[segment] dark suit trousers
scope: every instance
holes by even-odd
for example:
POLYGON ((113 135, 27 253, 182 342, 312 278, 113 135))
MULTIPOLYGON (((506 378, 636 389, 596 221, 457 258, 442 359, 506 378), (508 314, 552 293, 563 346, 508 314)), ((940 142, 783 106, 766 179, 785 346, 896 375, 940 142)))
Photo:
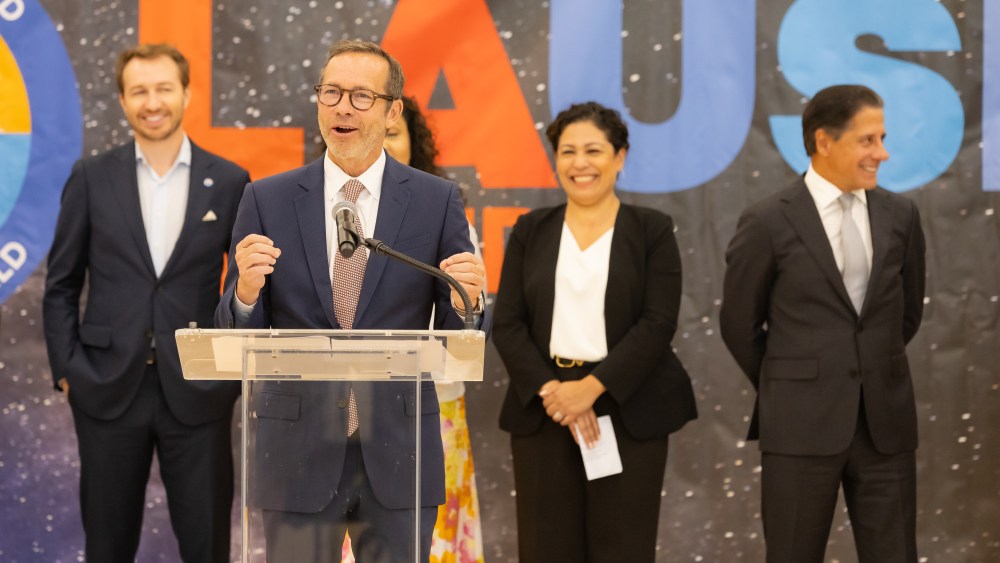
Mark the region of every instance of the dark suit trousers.
POLYGON ((420 514, 420 554, 414 557, 414 510, 393 510, 382 506, 375 496, 367 477, 359 439, 362 428, 348 440, 341 481, 333 500, 318 513, 302 513, 268 510, 263 510, 267 560, 277 562, 340 561, 346 531, 350 534, 353 552, 358 563, 409 563, 429 561, 432 534, 438 510, 436 506, 422 508, 420 514))
POLYGON ((81 462, 80 501, 86 540, 86 559, 95 562, 133 562, 139 545, 146 489, 154 450, 159 460, 160 473, 166 490, 171 523, 179 544, 180 555, 185 562, 220 563, 229 561, 230 535, 230 514, 233 497, 233 471, 231 441, 231 417, 198 426, 183 425, 173 415, 165 402, 155 364, 147 367, 141 387, 132 403, 121 417, 110 421, 96 420, 75 407, 73 411, 81 462))
POLYGON ((762 509, 768 563, 822 563, 835 510, 839 487, 843 487, 860 563, 917 563, 915 532, 916 512, 916 478, 915 455, 912 451, 889 455, 879 453, 873 444, 862 407, 853 441, 846 452, 832 456, 793 456, 762 453, 762 509))
POLYGON ((580 450, 567 429, 547 418, 535 434, 511 437, 516 495, 519 562, 524 563, 624 563, 654 562, 662 487, 668 448, 668 438, 640 441, 634 439, 624 430, 617 406, 609 397, 602 396, 595 405, 596 415, 611 414, 624 472, 589 482, 586 477, 580 450))

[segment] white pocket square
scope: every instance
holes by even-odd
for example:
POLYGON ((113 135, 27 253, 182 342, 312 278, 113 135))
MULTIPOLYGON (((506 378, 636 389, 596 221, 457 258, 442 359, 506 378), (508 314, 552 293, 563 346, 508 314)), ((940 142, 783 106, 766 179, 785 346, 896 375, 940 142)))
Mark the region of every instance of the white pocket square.
POLYGON ((209 222, 216 221, 217 217, 214 211, 210 210, 202 217, 201 221, 204 222, 209 222))

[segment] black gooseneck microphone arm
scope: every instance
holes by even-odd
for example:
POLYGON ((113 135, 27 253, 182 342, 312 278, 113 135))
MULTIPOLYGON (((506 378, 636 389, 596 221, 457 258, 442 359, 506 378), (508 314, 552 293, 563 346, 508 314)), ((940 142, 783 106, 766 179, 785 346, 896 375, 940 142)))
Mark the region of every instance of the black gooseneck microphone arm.
POLYGON ((465 313, 464 322, 464 330, 475 330, 475 316, 470 298, 464 287, 451 276, 440 269, 426 264, 396 251, 383 242, 376 239, 359 237, 360 243, 369 248, 376 253, 392 258, 431 275, 446 282, 459 293, 462 299, 465 313))

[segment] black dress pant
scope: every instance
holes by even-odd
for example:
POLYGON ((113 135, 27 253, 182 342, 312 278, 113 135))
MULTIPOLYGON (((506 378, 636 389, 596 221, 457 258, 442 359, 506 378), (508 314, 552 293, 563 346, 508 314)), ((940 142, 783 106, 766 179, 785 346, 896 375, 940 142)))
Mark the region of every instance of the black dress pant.
MULTIPOLYGON (((268 562, 285 563, 340 561, 346 532, 350 534, 355 560, 359 563, 409 563, 429 561, 432 534, 438 510, 437 506, 420 508, 420 548, 417 554, 414 539, 415 516, 413 509, 388 509, 379 502, 372 489, 366 473, 359 438, 362 428, 348 440, 342 477, 332 501, 318 513, 304 513, 270 510, 263 510, 264 529, 268 562)), ((410 488, 413 484, 399 483, 410 488)))
POLYGON ((163 397, 155 364, 146 367, 141 387, 132 403, 121 417, 110 421, 96 419, 73 407, 81 464, 80 498, 82 518, 86 537, 86 561, 106 563, 132 563, 135 559, 140 539, 146 489, 154 451, 159 459, 160 472, 166 491, 171 524, 178 540, 181 557, 187 563, 221 563, 229 561, 230 535, 230 514, 233 498, 233 468, 231 442, 231 415, 218 421, 196 426, 184 425, 173 416, 163 397))
POLYGON ((839 489, 843 488, 860 563, 917 563, 915 534, 916 510, 916 478, 915 455, 913 451, 891 454, 880 454, 873 444, 862 407, 853 441, 845 452, 831 456, 794 456, 762 453, 762 514, 766 541, 767 563, 822 563, 836 506, 839 489))
POLYGON ((623 468, 623 473, 587 481, 580 450, 567 429, 546 418, 538 432, 528 435, 512 435, 511 442, 515 481, 519 563, 641 563, 655 561, 661 495, 668 448, 668 438, 640 441, 633 439, 623 427, 616 403, 603 395, 594 406, 597 416, 609 414, 613 424, 623 468))

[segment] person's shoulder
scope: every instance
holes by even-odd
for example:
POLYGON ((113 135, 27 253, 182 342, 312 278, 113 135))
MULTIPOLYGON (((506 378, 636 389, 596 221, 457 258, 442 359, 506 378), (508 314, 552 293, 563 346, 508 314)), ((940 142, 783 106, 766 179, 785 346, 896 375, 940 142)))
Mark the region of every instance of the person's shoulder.
POLYGON ((420 189, 425 189, 438 190, 445 194, 450 192, 453 189, 459 189, 457 184, 451 180, 434 175, 401 163, 387 156, 385 166, 384 177, 395 181, 399 183, 404 183, 413 182, 420 185, 420 189))
POLYGON ((236 176, 249 176, 248 172, 245 168, 226 158, 215 153, 206 150, 197 145, 194 141, 191 141, 192 157, 192 166, 198 166, 197 160, 201 159, 218 173, 230 174, 236 176))
POLYGON ((766 216, 777 212, 784 208, 788 203, 800 197, 811 198, 807 188, 802 178, 798 178, 777 191, 751 203, 744 210, 742 215, 747 216, 766 216))
POLYGON ((565 217, 566 204, 553 206, 536 208, 528 211, 520 216, 517 222, 527 226, 532 226, 545 223, 552 221, 557 221, 562 222, 565 217))
POLYGON ((615 226, 616 230, 621 229, 623 233, 643 234, 646 240, 659 240, 665 237, 673 236, 675 228, 673 218, 666 213, 658 209, 638 205, 622 203, 618 219, 615 226))
POLYGON ((642 224, 647 225, 673 225, 673 219, 670 215, 661 210, 654 208, 622 202, 621 207, 623 216, 630 216, 642 224))
POLYGON ((253 180, 253 184, 255 188, 267 189, 285 187, 294 187, 304 182, 308 182, 310 178, 320 186, 322 186, 323 178, 323 160, 321 156, 320 158, 304 165, 279 173, 259 179, 253 180))
POLYGON ((77 165, 90 169, 109 166, 122 162, 135 161, 135 153, 134 142, 129 142, 98 153, 82 157, 78 160, 77 165))
POLYGON ((877 187, 867 192, 867 197, 870 202, 882 202, 886 205, 904 209, 910 209, 916 206, 914 200, 905 195, 894 192, 881 187, 877 187))

